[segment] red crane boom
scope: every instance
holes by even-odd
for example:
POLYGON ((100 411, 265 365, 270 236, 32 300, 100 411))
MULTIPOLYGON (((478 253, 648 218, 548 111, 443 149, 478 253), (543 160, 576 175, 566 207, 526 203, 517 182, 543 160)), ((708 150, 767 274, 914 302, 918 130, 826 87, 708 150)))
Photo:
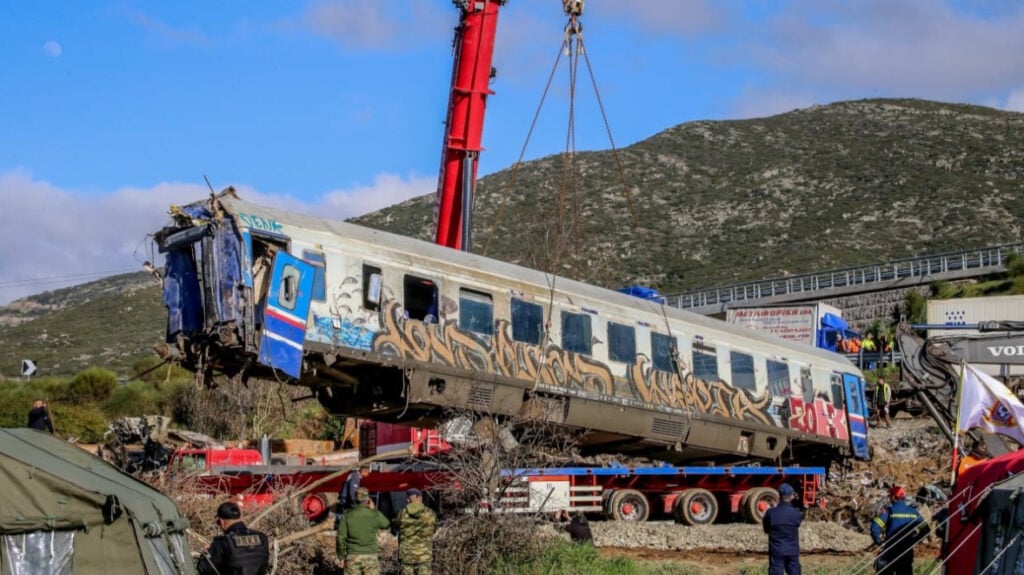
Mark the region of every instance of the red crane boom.
POLYGON ((493 93, 488 87, 492 74, 492 64, 498 13, 507 0, 452 0, 461 13, 454 41, 454 60, 450 95, 435 209, 435 243, 469 252, 470 242, 470 218, 481 144, 487 96, 493 93))

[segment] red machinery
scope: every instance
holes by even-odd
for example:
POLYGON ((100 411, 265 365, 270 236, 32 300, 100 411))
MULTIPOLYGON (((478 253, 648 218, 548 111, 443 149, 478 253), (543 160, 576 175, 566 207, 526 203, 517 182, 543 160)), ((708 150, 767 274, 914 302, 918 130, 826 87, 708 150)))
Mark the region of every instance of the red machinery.
POLYGON ((478 164, 487 96, 493 93, 489 88, 489 81, 492 76, 492 63, 498 12, 507 0, 453 0, 460 11, 460 22, 456 30, 454 45, 455 53, 442 161, 440 168, 435 213, 435 240, 437 244, 468 251, 470 246, 470 218, 478 164))
MULTIPOLYGON (((453 71, 435 208, 435 243, 469 252, 471 245, 471 212, 482 138, 487 96, 493 93, 488 86, 492 76, 492 64, 498 13, 507 0, 452 0, 460 12, 460 21, 455 30, 453 71)), ((361 456, 366 457, 388 451, 397 445, 413 445, 415 455, 433 455, 448 448, 440 439, 437 431, 384 423, 363 422, 360 427, 361 456)))

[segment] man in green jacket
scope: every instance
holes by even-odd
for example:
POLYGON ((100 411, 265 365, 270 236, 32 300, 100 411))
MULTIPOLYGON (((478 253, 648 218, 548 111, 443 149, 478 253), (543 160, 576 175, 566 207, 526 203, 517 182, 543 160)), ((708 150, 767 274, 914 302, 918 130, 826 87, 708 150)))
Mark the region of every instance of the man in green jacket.
POLYGON ((432 553, 432 543, 437 521, 435 512, 424 505, 422 493, 419 489, 413 488, 407 491, 408 503, 395 519, 394 524, 399 532, 399 554, 401 565, 401 575, 431 575, 432 553))
POLYGON ((389 528, 389 522, 383 514, 376 510, 367 488, 357 488, 356 493, 357 506, 344 513, 337 523, 337 535, 336 550, 347 575, 379 575, 380 569, 378 557, 379 549, 376 531, 389 528))

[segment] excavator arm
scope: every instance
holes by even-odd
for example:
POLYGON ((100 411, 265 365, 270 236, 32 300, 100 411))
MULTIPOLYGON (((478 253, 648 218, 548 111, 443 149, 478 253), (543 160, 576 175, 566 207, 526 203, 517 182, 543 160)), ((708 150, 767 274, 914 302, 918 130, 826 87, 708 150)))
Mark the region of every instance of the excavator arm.
POLYGON ((959 388, 959 369, 961 358, 955 355, 947 344, 943 342, 926 340, 915 334, 910 325, 904 322, 898 326, 897 341, 902 357, 902 381, 894 390, 894 399, 914 400, 920 403, 928 412, 951 442, 955 442, 953 430, 955 424, 955 404, 959 388))
MULTIPOLYGON (((960 387, 961 363, 1009 365, 1024 365, 1024 321, 990 321, 968 326, 957 327, 975 329, 981 334, 958 334, 938 336, 925 339, 916 334, 913 327, 908 322, 901 322, 898 327, 897 340, 902 356, 902 382, 894 391, 895 398, 919 402, 935 420, 943 433, 955 444, 956 413, 960 387)), ((985 436, 985 442, 992 454, 1004 452, 1007 448, 985 436)), ((947 329, 952 326, 924 326, 947 329)))

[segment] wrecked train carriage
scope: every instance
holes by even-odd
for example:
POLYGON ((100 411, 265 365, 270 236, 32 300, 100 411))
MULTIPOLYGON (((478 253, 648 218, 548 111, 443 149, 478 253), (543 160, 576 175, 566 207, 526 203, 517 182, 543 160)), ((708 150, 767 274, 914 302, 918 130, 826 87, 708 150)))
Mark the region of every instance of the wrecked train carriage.
POLYGON ((659 304, 541 272, 369 228, 285 212, 241 201, 231 191, 173 211, 175 223, 155 235, 161 252, 167 254, 164 296, 169 312, 168 338, 160 353, 209 378, 216 372, 239 378, 264 377, 310 387, 326 408, 335 414, 424 427, 437 426, 451 410, 468 410, 493 416, 537 418, 575 431, 584 452, 613 452, 654 457, 671 462, 762 460, 820 465, 845 456, 867 457, 863 376, 841 356, 659 304))

